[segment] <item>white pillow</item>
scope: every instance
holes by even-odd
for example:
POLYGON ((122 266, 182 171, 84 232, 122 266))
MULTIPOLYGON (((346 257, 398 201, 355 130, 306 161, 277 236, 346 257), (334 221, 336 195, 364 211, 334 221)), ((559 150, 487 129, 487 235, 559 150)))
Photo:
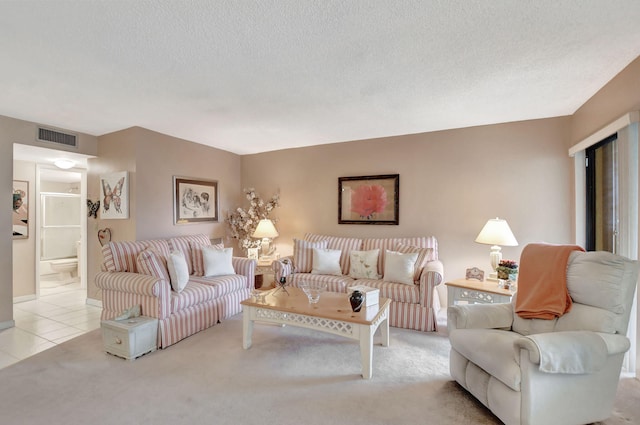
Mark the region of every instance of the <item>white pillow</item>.
POLYGON ((189 273, 186 259, 182 251, 176 250, 178 251, 171 251, 167 260, 167 266, 169 273, 171 286, 173 290, 179 293, 185 288, 189 280, 189 273))
POLYGON ((208 247, 203 247, 202 249, 204 264, 204 276, 208 277, 212 276, 231 275, 236 274, 232 264, 233 248, 225 248, 221 249, 213 246, 208 247))
POLYGON ((378 273, 377 266, 379 253, 379 249, 372 249, 374 250, 362 251, 350 251, 350 263, 349 276, 355 279, 363 278, 372 279, 380 279, 380 275, 378 273))
POLYGON ((341 276, 342 274, 340 263, 341 250, 335 250, 319 248, 313 248, 312 268, 311 273, 313 274, 336 275, 341 276))
POLYGON ((385 252, 384 275, 383 280, 386 281, 401 283, 411 285, 415 284, 413 279, 415 264, 418 257, 419 253, 409 253, 403 254, 398 252, 386 250, 385 252))

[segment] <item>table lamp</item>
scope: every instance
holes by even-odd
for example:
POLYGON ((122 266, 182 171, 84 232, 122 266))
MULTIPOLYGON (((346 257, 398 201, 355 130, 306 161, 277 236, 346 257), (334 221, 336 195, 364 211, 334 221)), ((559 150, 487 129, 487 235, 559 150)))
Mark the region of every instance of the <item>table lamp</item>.
POLYGON ((497 276, 496 269, 502 259, 501 246, 517 246, 518 243, 509 226, 506 220, 497 218, 493 219, 489 219, 478 235, 474 242, 478 243, 491 245, 490 256, 491 265, 494 271, 489 275, 488 280, 498 281, 497 276))
POLYGON ((267 219, 260 220, 256 229, 252 235, 253 238, 262 238, 261 247, 261 257, 265 257, 271 255, 273 250, 275 252, 275 246, 273 249, 270 247, 271 243, 271 239, 276 237, 279 235, 272 221, 267 219))

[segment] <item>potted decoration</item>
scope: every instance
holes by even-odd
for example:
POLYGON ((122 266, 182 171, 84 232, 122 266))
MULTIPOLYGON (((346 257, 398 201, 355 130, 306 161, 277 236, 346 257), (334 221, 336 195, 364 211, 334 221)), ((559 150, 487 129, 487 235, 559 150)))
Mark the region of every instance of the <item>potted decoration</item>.
POLYGON ((518 265, 516 261, 510 260, 501 260, 496 270, 498 279, 506 280, 510 280, 512 276, 518 274, 518 265))

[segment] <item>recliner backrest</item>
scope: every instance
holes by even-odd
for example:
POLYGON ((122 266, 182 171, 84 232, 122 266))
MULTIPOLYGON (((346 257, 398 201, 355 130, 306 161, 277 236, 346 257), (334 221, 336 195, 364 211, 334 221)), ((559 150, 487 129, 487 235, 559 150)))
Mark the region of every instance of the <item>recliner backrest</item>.
MULTIPOLYGON (((605 251, 585 252, 576 251, 571 254, 568 261, 567 276, 567 286, 573 302, 571 311, 557 319, 551 320, 529 319, 522 319, 514 312, 513 330, 524 335, 547 332, 574 330, 587 330, 599 332, 626 334, 638 276, 638 262, 605 251)), ((515 306, 515 296, 512 304, 515 306)))

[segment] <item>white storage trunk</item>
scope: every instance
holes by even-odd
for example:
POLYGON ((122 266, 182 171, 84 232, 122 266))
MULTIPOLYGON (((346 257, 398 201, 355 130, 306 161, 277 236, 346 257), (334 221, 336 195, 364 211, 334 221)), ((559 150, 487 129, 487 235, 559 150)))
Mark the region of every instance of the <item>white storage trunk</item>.
POLYGON ((104 348, 106 352, 129 360, 133 360, 145 354, 157 350, 158 319, 144 316, 134 318, 120 321, 110 320, 101 322, 102 329, 104 348))
POLYGON ((353 292, 357 290, 361 292, 365 295, 365 306, 375 305, 379 304, 379 289, 375 288, 368 287, 363 285, 357 285, 355 286, 348 287, 347 291, 349 295, 353 292))

